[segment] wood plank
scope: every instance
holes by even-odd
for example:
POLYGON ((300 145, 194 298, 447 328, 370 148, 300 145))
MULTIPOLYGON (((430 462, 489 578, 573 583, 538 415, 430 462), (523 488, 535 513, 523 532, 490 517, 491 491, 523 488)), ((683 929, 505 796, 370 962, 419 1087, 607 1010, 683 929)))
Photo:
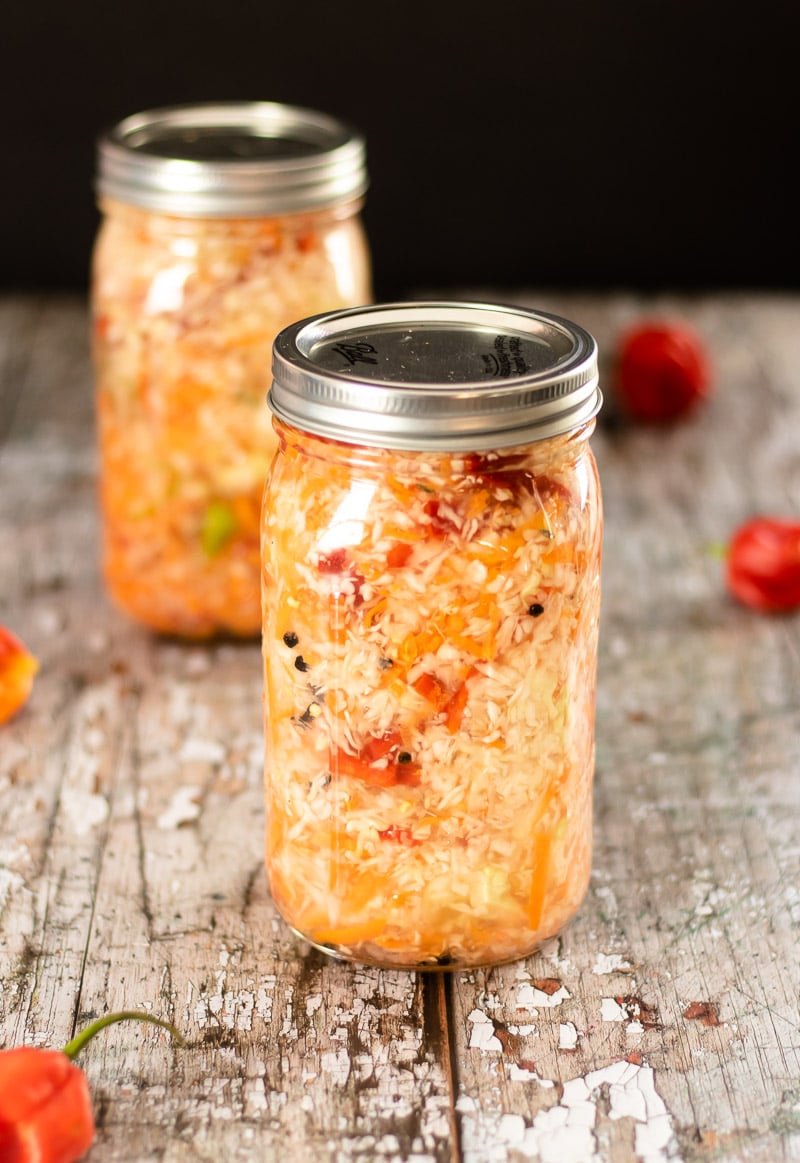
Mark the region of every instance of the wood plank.
POLYGON ((316 1161, 380 1157, 435 1161, 449 1159, 452 1109, 449 1069, 435 1007, 417 976, 330 962, 294 938, 278 918, 266 890, 263 862, 261 667, 258 642, 198 647, 160 640, 135 627, 107 604, 98 579, 92 433, 85 402, 91 398, 83 306, 71 303, 25 304, 0 316, 16 328, 20 315, 38 321, 16 335, 35 349, 13 356, 28 371, 0 464, 0 620, 14 627, 42 661, 29 708, 4 728, 0 742, 0 1026, 0 1044, 61 1045, 93 1016, 116 1009, 143 1008, 175 1020, 191 1045, 176 1052, 154 1027, 113 1026, 82 1055, 100 1117, 94 1160, 283 1158, 316 1161))
POLYGON ((452 1005, 461 1090, 458 1104, 465 1161, 687 1160, 772 1161, 796 1158, 800 1072, 798 934, 800 919, 800 626, 796 617, 771 619, 740 609, 726 596, 715 544, 726 541, 735 524, 758 511, 800 512, 798 302, 733 298, 695 303, 667 298, 646 304, 614 302, 606 315, 566 300, 539 302, 589 325, 608 347, 624 317, 637 311, 692 318, 710 346, 719 383, 711 406, 666 433, 604 423, 595 442, 607 507, 599 694, 594 867, 589 895, 574 924, 528 962, 454 979, 452 1005))

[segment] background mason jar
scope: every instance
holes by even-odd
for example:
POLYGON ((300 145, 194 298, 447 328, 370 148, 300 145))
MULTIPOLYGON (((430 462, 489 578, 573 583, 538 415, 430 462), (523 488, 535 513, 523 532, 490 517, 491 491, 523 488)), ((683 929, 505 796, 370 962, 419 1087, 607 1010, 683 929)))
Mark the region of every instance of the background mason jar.
POLYGON ((260 629, 258 524, 262 489, 275 444, 264 402, 268 387, 272 343, 280 328, 311 313, 370 301, 371 277, 368 247, 359 214, 366 185, 365 145, 356 132, 321 113, 269 103, 230 103, 155 110, 128 118, 99 141, 97 190, 102 216, 92 262, 93 343, 100 464, 103 569, 110 596, 128 614, 159 631, 194 637, 223 633, 254 636, 260 629))

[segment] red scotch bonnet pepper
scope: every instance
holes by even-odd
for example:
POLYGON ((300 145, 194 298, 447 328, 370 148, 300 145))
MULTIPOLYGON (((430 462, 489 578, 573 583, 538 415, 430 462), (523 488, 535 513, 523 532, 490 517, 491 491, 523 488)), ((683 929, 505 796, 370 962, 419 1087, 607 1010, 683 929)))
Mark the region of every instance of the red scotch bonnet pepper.
POLYGON ((727 582, 730 592, 743 604, 764 613, 787 613, 800 607, 800 521, 763 516, 758 516, 741 525, 735 532, 728 547, 726 568, 727 582))
POLYGON ((0 1051, 0 1163, 74 1163, 87 1152, 94 1139, 95 1125, 86 1075, 71 1061, 97 1032, 112 1023, 124 1020, 138 1020, 152 1023, 166 1030, 182 1045, 184 1040, 171 1024, 144 1013, 126 1011, 105 1016, 82 1031, 61 1051, 22 1046, 0 1051))
POLYGON ((614 389, 626 412, 633 420, 658 425, 676 421, 695 409, 711 391, 711 370, 709 357, 699 336, 684 321, 662 320, 647 320, 635 324, 619 339, 614 374, 614 389))

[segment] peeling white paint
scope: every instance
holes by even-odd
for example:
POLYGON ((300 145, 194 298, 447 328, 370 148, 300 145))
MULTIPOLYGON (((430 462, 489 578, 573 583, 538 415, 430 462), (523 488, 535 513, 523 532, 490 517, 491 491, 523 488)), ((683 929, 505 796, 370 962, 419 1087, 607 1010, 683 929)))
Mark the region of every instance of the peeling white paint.
POLYGON ((476 1008, 466 1018, 472 1025, 468 1044, 470 1048, 476 1048, 486 1051, 497 1053, 502 1053, 502 1045, 495 1035, 494 1023, 484 1012, 476 1008))
POLYGON ((19 889, 26 889, 26 884, 22 875, 12 869, 12 865, 30 864, 31 857, 29 847, 24 844, 13 841, 8 845, 0 849, 0 910, 4 908, 12 892, 19 889))
POLYGON ((193 717, 193 693, 187 685, 174 681, 169 687, 169 696, 166 716, 170 724, 179 729, 190 725, 193 717))
POLYGON ((320 1057, 320 1063, 322 1071, 329 1076, 334 1085, 345 1086, 350 1076, 351 1066, 349 1052, 344 1048, 336 1050, 324 1053, 320 1057))
POLYGON ((614 657, 619 658, 625 657, 629 652, 629 646, 627 641, 619 635, 615 635, 610 639, 609 646, 610 651, 614 657))
POLYGON ((107 632, 100 630, 92 630, 85 636, 85 644, 86 648, 90 653, 97 654, 103 654, 108 650, 110 643, 110 638, 107 632))
POLYGON ((627 1021, 629 1016, 614 998, 604 997, 601 1000, 601 1020, 611 1022, 622 1022, 627 1021))
MULTIPOLYGON (((189 990, 187 998, 187 1010, 200 1028, 205 1028, 210 1021, 226 1028, 247 1031, 252 1029, 254 1015, 267 1023, 272 1019, 273 1007, 272 991, 276 980, 275 975, 268 975, 254 987, 235 990, 227 990, 227 974, 225 968, 216 973, 215 992, 209 996, 200 996, 192 1006, 194 990, 189 990)), ((218 957, 226 965, 233 955, 223 947, 218 957)))
POLYGON ((83 738, 83 743, 87 752, 96 752, 101 750, 107 744, 107 734, 102 728, 96 727, 88 727, 84 733, 83 738))
POLYGON ((179 788, 175 791, 168 807, 158 817, 156 823, 158 828, 162 830, 170 830, 191 822, 199 818, 201 811, 199 799, 202 790, 197 786, 191 785, 179 788))
POLYGON ((559 1049, 564 1050, 571 1050, 576 1049, 579 1035, 576 1026, 571 1022, 568 1022, 559 1024, 559 1049))
POLYGON ((521 1116, 480 1111, 471 1096, 461 1096, 455 1106, 462 1116, 465 1163, 508 1163, 510 1158, 535 1160, 539 1163, 606 1163, 598 1152, 596 1132, 599 1115, 598 1104, 602 1093, 607 1093, 608 1117, 613 1120, 630 1119, 634 1122, 634 1154, 636 1163, 682 1163, 669 1112, 656 1090, 653 1069, 622 1060, 564 1083, 561 1101, 536 1115, 531 1125, 527 1126, 521 1116))
POLYGON ((207 653, 197 650, 189 653, 186 658, 185 665, 185 673, 189 676, 195 677, 206 674, 211 670, 211 661, 207 653))
POLYGON ((625 958, 618 954, 609 954, 599 953, 596 958, 592 971, 595 975, 607 975, 619 971, 626 971, 631 969, 630 963, 625 958))
POLYGON ((109 804, 104 796, 69 787, 63 786, 61 796, 61 807, 72 831, 78 836, 87 836, 93 828, 105 822, 109 815, 109 804))
POLYGON ((392 1134, 385 1134, 383 1138, 376 1143, 374 1149, 376 1155, 397 1156, 400 1150, 400 1143, 396 1136, 392 1134))
POLYGON ((516 999, 516 1008, 527 1010, 535 1015, 539 1008, 556 1008, 565 1001, 570 999, 571 995, 565 987, 561 986, 551 994, 535 987, 532 983, 523 982, 518 989, 516 999))
POLYGON ((257 1078, 248 1081, 245 1092, 244 1100, 245 1106, 245 1114, 249 1117, 260 1114, 268 1110, 268 1103, 265 1088, 264 1080, 261 1078, 257 1078))
POLYGON ((535 1071, 518 1066, 515 1062, 509 1065, 508 1077, 510 1081, 526 1082, 533 1081, 537 1082, 540 1086, 546 1089, 554 1088, 555 1084, 552 1080, 543 1078, 535 1071))
POLYGON ((22 877, 6 868, 0 867, 0 911, 4 908, 12 892, 25 886, 25 882, 22 877))
POLYGON ((603 901, 605 910, 609 917, 616 917, 618 913, 618 906, 616 897, 612 889, 607 886, 595 886, 594 893, 603 901))
POLYGON ((526 1127, 524 1118, 520 1115, 507 1113, 501 1116, 498 1126, 498 1137, 504 1142, 511 1146, 516 1146, 522 1144, 525 1136, 526 1127))
POLYGON ((45 607, 36 612, 34 620, 38 629, 44 637, 53 637, 63 630, 66 623, 63 614, 51 607, 45 607))
POLYGON ((283 1023, 280 1033, 283 1038, 292 1037, 296 1038, 298 1035, 294 1022, 293 1011, 293 987, 290 986, 284 990, 285 1004, 285 1010, 283 1023))
POLYGON ((213 764, 222 763, 226 755, 226 749, 217 741, 190 736, 185 741, 179 753, 179 760, 184 763, 195 762, 213 764))

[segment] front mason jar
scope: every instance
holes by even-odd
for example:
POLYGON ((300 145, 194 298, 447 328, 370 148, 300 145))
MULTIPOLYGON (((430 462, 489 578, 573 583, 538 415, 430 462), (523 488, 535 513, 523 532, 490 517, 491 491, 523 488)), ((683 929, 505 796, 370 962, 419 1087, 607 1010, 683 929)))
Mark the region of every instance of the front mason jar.
POLYGON ((93 254, 92 302, 104 574, 111 597, 130 615, 158 631, 193 637, 224 633, 253 636, 259 632, 259 511, 266 472, 276 443, 264 406, 273 339, 290 322, 311 313, 370 301, 370 257, 359 213, 365 181, 363 145, 355 134, 323 115, 271 104, 230 105, 162 109, 126 120, 101 142, 99 182, 102 219, 93 254))
POLYGON ((586 333, 550 316, 482 305, 423 304, 343 313, 296 325, 278 339, 271 396, 279 445, 264 497, 262 528, 266 741, 267 866, 273 898, 289 924, 309 942, 340 957, 407 969, 487 965, 523 957, 564 925, 580 906, 590 875, 595 697, 602 517, 596 464, 588 442, 598 405, 595 346, 586 333))

